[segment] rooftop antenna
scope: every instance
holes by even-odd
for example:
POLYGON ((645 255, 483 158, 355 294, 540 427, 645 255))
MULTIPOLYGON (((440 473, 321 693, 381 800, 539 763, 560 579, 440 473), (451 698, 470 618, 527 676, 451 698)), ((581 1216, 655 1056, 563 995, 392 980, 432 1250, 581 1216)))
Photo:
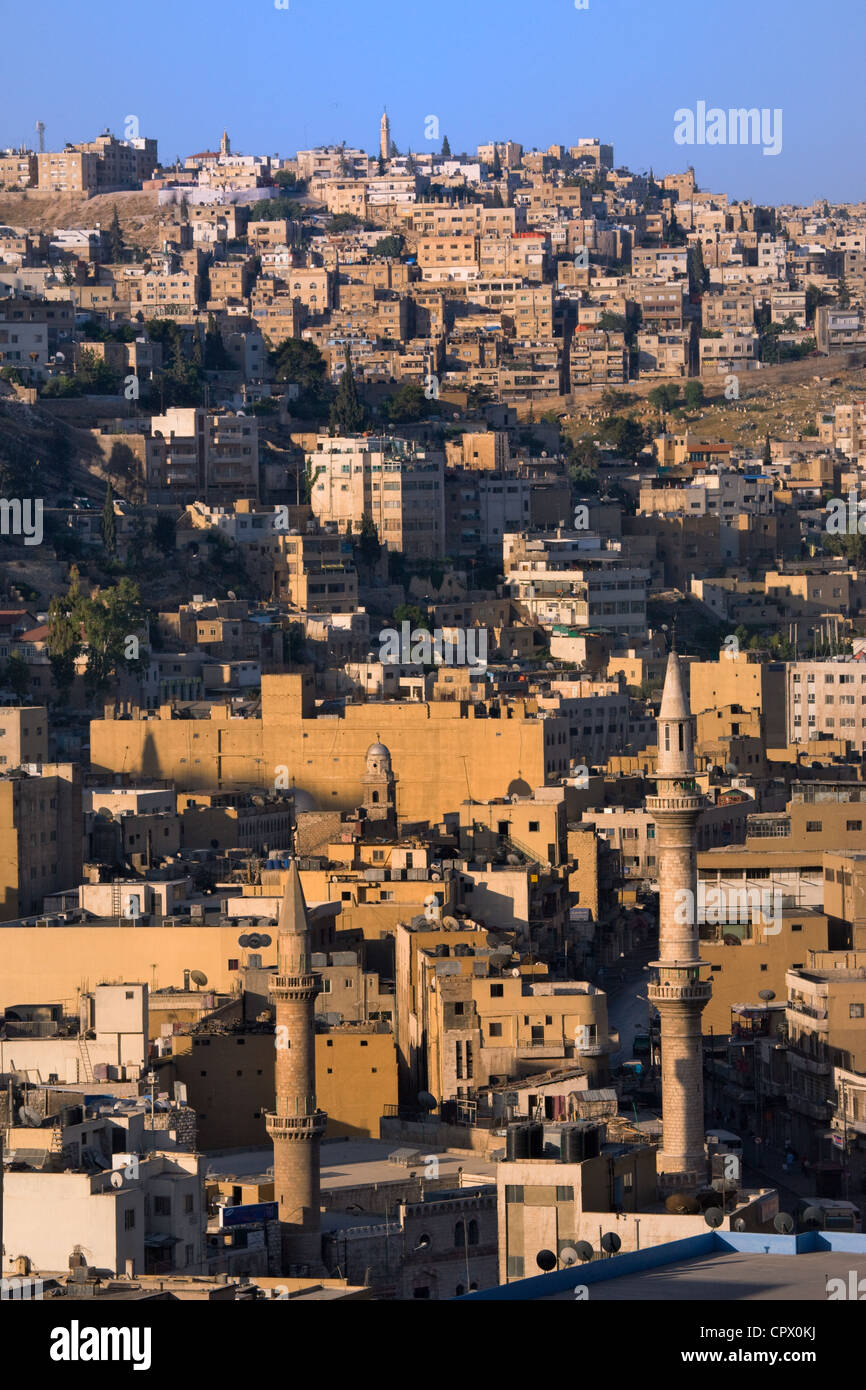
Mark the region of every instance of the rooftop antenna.
POLYGON ((45 148, 44 138, 45 124, 41 120, 37 120, 35 128, 39 138, 39 153, 45 153, 45 148))

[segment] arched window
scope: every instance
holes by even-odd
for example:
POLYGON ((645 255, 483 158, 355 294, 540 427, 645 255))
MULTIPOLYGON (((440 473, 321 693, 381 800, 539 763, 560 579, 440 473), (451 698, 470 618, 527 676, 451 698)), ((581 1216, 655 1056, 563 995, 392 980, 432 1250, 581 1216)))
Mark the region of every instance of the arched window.
POLYGON ((665 750, 668 751, 670 750, 670 729, 669 725, 665 725, 665 750))
POLYGON ((372 793, 372 799, 373 803, 379 803, 379 792, 375 790, 372 793))
POLYGON ((470 1245, 477 1245, 479 1242, 479 1230, 477 1220, 473 1218, 468 1222, 468 1240, 470 1245))
POLYGON ((463 1248, 465 1241, 465 1227, 462 1219, 455 1223, 454 1238, 454 1245, 458 1248, 463 1248))
POLYGON ((464 1294, 465 1290, 464 1285, 458 1284, 456 1288, 456 1296, 460 1297, 464 1294))
POLYGON ((679 750, 682 751, 684 750, 684 725, 680 724, 678 727, 679 735, 679 750))

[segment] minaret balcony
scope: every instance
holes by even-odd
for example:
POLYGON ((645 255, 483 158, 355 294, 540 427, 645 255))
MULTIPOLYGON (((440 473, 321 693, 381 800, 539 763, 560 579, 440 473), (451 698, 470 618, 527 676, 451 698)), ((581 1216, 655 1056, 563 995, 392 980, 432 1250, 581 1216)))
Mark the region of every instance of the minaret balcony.
POLYGON ((268 1134, 273 1138, 304 1139, 312 1139, 322 1134, 326 1128, 327 1118, 326 1112, 317 1109, 313 1114, 292 1116, 279 1115, 272 1112, 266 1114, 266 1126, 268 1134))
POLYGON ((318 978, 313 974, 287 974, 272 976, 269 982, 269 997, 272 1002, 310 997, 318 992, 318 978))
POLYGON ((678 813, 697 814, 706 807, 706 800, 702 793, 686 791, 671 791, 671 793, 647 797, 645 801, 646 811, 656 816, 667 812, 678 813))
POLYGON ((710 999, 712 992, 712 984, 708 981, 685 981, 681 983, 666 982, 648 984, 647 996, 650 1001, 657 1004, 669 1001, 682 1002, 706 1003, 710 999))

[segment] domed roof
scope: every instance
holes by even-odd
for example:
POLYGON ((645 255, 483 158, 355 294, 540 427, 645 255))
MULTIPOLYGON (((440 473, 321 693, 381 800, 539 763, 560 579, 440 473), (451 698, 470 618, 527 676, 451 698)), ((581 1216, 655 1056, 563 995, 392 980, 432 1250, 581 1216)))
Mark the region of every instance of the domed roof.
POLYGON ((385 745, 377 741, 368 748, 366 758, 375 757, 386 757, 390 758, 390 751, 385 745))

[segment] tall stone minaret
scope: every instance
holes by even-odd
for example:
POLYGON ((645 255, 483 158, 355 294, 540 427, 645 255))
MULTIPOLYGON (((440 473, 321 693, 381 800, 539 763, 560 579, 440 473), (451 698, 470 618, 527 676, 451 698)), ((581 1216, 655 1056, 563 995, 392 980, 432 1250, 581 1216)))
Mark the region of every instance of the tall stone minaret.
POLYGON ((274 1181, 281 1235, 282 1273, 294 1266, 306 1266, 309 1272, 322 1271, 320 1223, 320 1145, 327 1115, 316 1107, 314 1010, 317 982, 311 971, 310 935, 305 903, 296 862, 292 860, 278 918, 278 972, 271 978, 270 999, 275 1005, 276 1036, 275 1085, 275 1110, 267 1115, 267 1128, 274 1146, 274 1181))
POLYGON ((651 964, 657 973, 656 982, 649 986, 648 997, 659 1011, 661 1041, 663 1148, 658 1157, 658 1171, 672 1181, 675 1173, 685 1182, 702 1182, 706 1177, 701 1014, 711 994, 711 984, 700 979, 699 937, 697 920, 695 826, 705 801, 695 782, 692 717, 677 653, 670 651, 658 723, 658 753, 655 797, 647 798, 646 807, 655 820, 659 881, 659 959, 651 964))
POLYGON ((386 111, 383 112, 380 124, 380 154, 382 159, 386 161, 390 158, 391 146, 391 132, 390 121, 386 111))

